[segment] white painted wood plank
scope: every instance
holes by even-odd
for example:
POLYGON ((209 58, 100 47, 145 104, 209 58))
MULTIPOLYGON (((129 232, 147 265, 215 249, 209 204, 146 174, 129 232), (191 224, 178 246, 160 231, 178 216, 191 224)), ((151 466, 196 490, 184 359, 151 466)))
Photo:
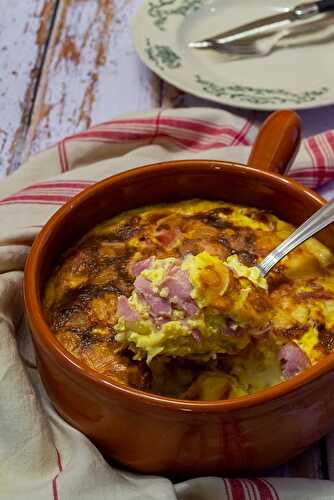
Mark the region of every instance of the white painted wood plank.
POLYGON ((155 106, 158 95, 156 89, 157 79, 139 60, 133 47, 130 24, 131 19, 141 0, 88 0, 81 2, 74 0, 60 0, 58 11, 43 70, 27 144, 24 153, 25 158, 47 147, 65 136, 79 131, 99 122, 108 120, 121 113, 148 110, 155 106))
POLYGON ((52 16, 57 0, 31 0, 27 1, 17 0, 0 0, 0 65, 1 69, 0 82, 0 176, 16 168, 19 164, 28 124, 36 84, 52 16))

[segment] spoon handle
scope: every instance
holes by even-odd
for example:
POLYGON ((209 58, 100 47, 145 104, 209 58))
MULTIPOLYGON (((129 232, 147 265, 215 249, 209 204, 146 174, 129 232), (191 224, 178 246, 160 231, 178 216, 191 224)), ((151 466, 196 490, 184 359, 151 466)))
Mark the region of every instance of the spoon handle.
POLYGON ((334 221, 334 200, 332 200, 317 211, 298 228, 285 240, 270 253, 258 266, 263 276, 266 276, 271 269, 284 257, 291 251, 334 221))

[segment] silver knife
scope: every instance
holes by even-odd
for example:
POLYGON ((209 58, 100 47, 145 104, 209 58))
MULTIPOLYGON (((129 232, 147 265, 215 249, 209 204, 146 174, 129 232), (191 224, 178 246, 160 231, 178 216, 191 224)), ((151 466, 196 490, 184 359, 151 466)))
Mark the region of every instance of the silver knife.
POLYGON ((219 47, 226 44, 230 44, 243 39, 252 37, 265 35, 286 28, 290 23, 307 19, 318 14, 334 10, 334 0, 321 0, 316 2, 300 4, 294 8, 282 13, 260 19, 256 21, 248 23, 237 28, 203 40, 188 43, 189 48, 195 48, 199 49, 219 47))

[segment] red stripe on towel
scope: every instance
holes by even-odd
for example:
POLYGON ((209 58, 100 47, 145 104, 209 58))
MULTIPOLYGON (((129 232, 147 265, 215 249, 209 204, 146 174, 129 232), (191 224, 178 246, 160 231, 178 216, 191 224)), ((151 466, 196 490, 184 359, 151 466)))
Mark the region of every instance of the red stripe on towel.
POLYGON ((313 173, 315 178, 318 178, 319 182, 322 182, 325 176, 325 157, 316 137, 313 137, 306 140, 306 144, 307 144, 312 156, 314 171, 313 173))
MULTIPOLYGON (((177 118, 167 118, 159 116, 159 122, 161 126, 168 126, 189 131, 201 133, 208 136, 215 136, 225 134, 231 136, 232 139, 239 138, 239 140, 244 140, 240 132, 229 126, 220 126, 204 121, 191 119, 177 118)), ((139 124, 156 125, 156 118, 151 118, 149 119, 142 119, 116 120, 93 128, 87 131, 71 136, 71 139, 74 139, 89 135, 92 133, 106 132, 113 133, 113 128, 116 129, 115 132, 122 132, 119 127, 115 127, 115 125, 133 125, 139 124)), ((250 128, 251 123, 247 122, 244 127, 250 128)), ((137 130, 137 134, 141 129, 141 127, 133 127, 137 130)), ((246 145, 249 145, 248 141, 246 141, 246 145)), ((147 133, 151 133, 149 130, 147 133)))
POLYGON ((245 491, 242 482, 242 480, 236 479, 228 479, 227 481, 229 482, 231 491, 231 500, 248 500, 245 495, 245 491))
POLYGON ((52 481, 53 499, 55 500, 59 500, 57 482, 57 480, 60 474, 63 470, 63 468, 60 454, 57 448, 56 449, 57 459, 58 471, 52 481))
POLYGON ((275 499, 272 494, 271 488, 268 485, 264 480, 257 478, 255 479, 250 479, 249 482, 254 484, 256 490, 258 494, 260 500, 275 500, 275 499))
POLYGON ((15 195, 0 201, 0 205, 7 205, 15 203, 21 203, 42 204, 60 204, 64 203, 74 196, 68 195, 15 195))

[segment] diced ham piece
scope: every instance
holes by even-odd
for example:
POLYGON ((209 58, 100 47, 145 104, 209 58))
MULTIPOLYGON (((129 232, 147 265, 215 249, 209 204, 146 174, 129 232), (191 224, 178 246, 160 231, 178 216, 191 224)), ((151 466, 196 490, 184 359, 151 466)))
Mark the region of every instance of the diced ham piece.
POLYGON ((188 277, 187 273, 178 267, 174 265, 168 272, 166 277, 162 283, 161 282, 161 287, 168 290, 168 296, 171 301, 179 305, 189 316, 193 316, 198 312, 198 308, 195 302, 191 297, 192 285, 188 277))
POLYGON ((310 361, 308 357, 300 347, 294 342, 290 342, 282 347, 279 352, 279 359, 281 363, 282 367, 282 373, 285 379, 289 379, 311 366, 310 361))
POLYGON ((152 287, 151 282, 139 275, 136 279, 134 284, 135 288, 149 306, 151 315, 156 321, 159 318, 166 318, 170 319, 171 315, 171 307, 170 303, 166 300, 154 294, 152 287))
POLYGON ((194 303, 193 299, 191 299, 187 301, 183 301, 180 305, 189 317, 191 317, 197 314, 199 309, 195 302, 194 303))
POLYGON ((195 328, 192 331, 192 335, 196 342, 200 344, 202 341, 202 337, 199 329, 195 328))
POLYGON ((171 316, 171 307, 170 303, 166 300, 161 298, 158 296, 153 295, 151 296, 146 298, 146 300, 150 307, 151 313, 151 315, 155 318, 168 318, 168 320, 171 316))
POLYGON ((192 290, 192 286, 189 280, 188 276, 186 272, 179 268, 174 267, 169 270, 167 275, 165 279, 162 283, 161 286, 168 289, 169 295, 172 298, 176 297, 180 299, 189 299, 192 290))
POLYGON ((153 262, 153 258, 151 257, 148 258, 144 260, 140 261, 139 261, 133 264, 132 269, 132 273, 135 275, 133 276, 137 276, 143 271, 151 266, 153 262))
POLYGON ((123 317, 125 321, 130 322, 132 322, 139 321, 140 317, 136 310, 132 307, 128 300, 126 296, 120 296, 119 298, 118 296, 117 310, 117 314, 119 317, 123 317))
POLYGON ((160 285, 160 289, 166 289, 168 293, 167 298, 163 298, 153 291, 151 281, 141 276, 141 272, 151 266, 153 259, 151 258, 138 262, 133 266, 133 272, 136 276, 134 285, 137 292, 150 308, 150 314, 157 325, 162 324, 167 319, 171 319, 172 309, 171 303, 177 304, 188 316, 192 317, 198 312, 198 308, 191 296, 192 286, 186 272, 179 267, 179 262, 174 262, 166 272, 166 277, 160 285))
POLYGON ((145 278, 141 276, 137 276, 135 280, 134 285, 135 289, 146 299, 146 297, 153 295, 154 291, 153 293, 151 282, 145 278))
POLYGON ((159 231, 159 232, 156 236, 156 238, 164 247, 169 248, 173 248, 176 244, 180 235, 180 234, 179 230, 175 229, 163 229, 159 231))

